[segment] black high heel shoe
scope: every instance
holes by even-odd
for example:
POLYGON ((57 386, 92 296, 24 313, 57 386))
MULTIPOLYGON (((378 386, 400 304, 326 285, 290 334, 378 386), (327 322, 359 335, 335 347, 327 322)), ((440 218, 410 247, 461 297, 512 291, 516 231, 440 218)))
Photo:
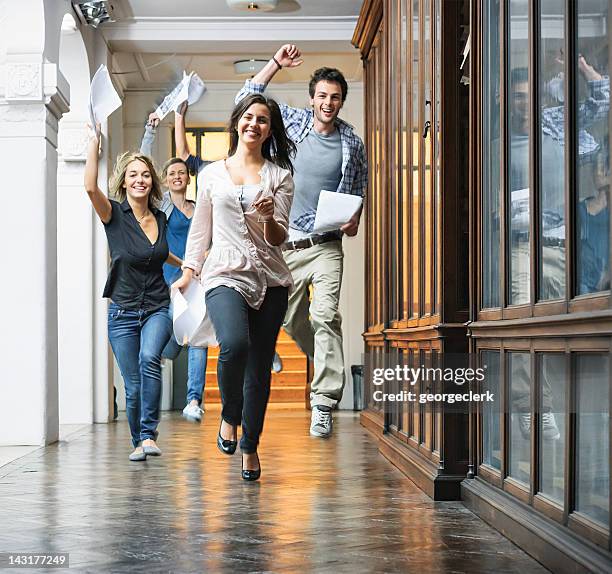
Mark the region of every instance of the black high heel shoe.
MULTIPOLYGON (((242 466, 241 474, 243 479, 247 481, 255 481, 259 479, 261 475, 261 464, 257 452, 257 460, 259 468, 255 470, 244 469, 244 466, 242 466)), ((244 461, 242 464, 244 465, 244 461)))
POLYGON ((217 446, 221 452, 227 455, 232 455, 235 453, 237 446, 237 440, 233 440, 223 439, 220 433, 223 420, 220 425, 219 431, 217 439, 217 446))

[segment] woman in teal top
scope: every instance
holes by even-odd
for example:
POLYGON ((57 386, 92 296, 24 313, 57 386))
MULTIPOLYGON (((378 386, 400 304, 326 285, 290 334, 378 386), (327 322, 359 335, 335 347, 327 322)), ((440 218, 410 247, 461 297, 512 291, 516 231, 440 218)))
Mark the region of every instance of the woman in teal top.
MULTIPOLYGON (((188 234, 194 211, 195 202, 186 199, 186 193, 190 180, 189 170, 186 162, 182 158, 174 157, 167 161, 163 169, 161 179, 167 189, 163 196, 161 207, 167 218, 167 239, 170 251, 179 258, 183 258, 188 234)), ((207 348, 188 346, 188 355, 187 403, 183 411, 183 416, 193 422, 200 422, 203 414, 201 407, 205 382, 205 377, 207 361, 207 348)), ((154 114, 149 118, 141 146, 141 152, 150 154, 155 135, 155 128, 159 121, 154 114)), ((163 352, 163 357, 173 361, 180 353, 182 348, 173 335, 163 352)), ((163 270, 164 278, 168 287, 181 276, 181 270, 169 265, 164 265, 163 270)))

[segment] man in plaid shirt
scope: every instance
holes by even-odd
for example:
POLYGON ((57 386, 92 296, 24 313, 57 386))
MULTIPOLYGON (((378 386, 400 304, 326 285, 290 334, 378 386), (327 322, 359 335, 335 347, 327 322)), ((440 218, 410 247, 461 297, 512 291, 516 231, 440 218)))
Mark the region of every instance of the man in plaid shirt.
MULTIPOLYGON (((295 288, 290 297, 284 327, 314 364, 314 374, 311 386, 312 415, 310 433, 315 436, 328 437, 332 430, 332 410, 342 397, 345 375, 342 340, 341 319, 338 309, 343 267, 342 235, 355 236, 358 230, 361 209, 337 230, 317 235, 313 230, 318 200, 321 189, 364 197, 368 175, 364 145, 351 126, 337 117, 347 96, 347 83, 341 71, 331 68, 320 68, 314 72, 309 84, 310 108, 298 109, 279 103, 288 136, 296 143, 297 152, 294 162, 295 193, 290 216, 289 240, 283 245, 286 261, 293 275, 295 288), (308 300, 312 287, 312 301, 308 300)), ((297 67, 302 63, 299 50, 293 45, 287 44, 282 46, 268 63, 252 80, 248 80, 236 97, 236 103, 250 93, 263 93, 270 81, 280 69, 297 67)))

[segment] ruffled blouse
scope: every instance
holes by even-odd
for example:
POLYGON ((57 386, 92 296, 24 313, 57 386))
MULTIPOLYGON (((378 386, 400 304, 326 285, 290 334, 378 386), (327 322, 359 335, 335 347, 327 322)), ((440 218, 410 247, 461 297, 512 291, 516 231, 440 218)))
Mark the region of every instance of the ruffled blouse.
MULTIPOLYGON (((198 274, 205 291, 221 285, 236 289, 252 308, 258 309, 263 302, 268 287, 281 286, 293 287, 293 281, 280 247, 269 244, 264 237, 264 224, 260 221, 258 212, 253 208, 244 210, 241 204, 240 186, 234 184, 223 160, 208 165, 200 174, 204 185, 199 192, 187 242, 183 267, 192 269, 198 274)), ((274 200, 274 220, 285 229, 285 238, 287 237, 288 223, 294 188, 293 180, 290 172, 267 160, 260 171, 260 189, 255 199, 272 196, 274 200)))

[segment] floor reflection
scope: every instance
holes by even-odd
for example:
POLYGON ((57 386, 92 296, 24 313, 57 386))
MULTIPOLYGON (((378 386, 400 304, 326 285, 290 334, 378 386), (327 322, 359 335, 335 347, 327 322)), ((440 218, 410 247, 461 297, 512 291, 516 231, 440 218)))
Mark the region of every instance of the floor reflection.
POLYGON ((240 456, 228 457, 216 451, 215 440, 219 422, 219 411, 209 410, 201 426, 191 425, 175 413, 163 418, 159 443, 165 454, 160 458, 150 458, 144 463, 131 463, 126 459, 130 449, 127 422, 92 426, 71 435, 64 441, 34 452, 5 467, 0 474, 0 552, 70 552, 70 570, 82 572, 351 572, 516 572, 546 572, 542 567, 458 503, 434 503, 377 453, 376 446, 353 413, 338 413, 332 439, 322 440, 308 436, 309 412, 273 410, 269 411, 261 447, 262 481, 248 484, 240 478, 240 456))

